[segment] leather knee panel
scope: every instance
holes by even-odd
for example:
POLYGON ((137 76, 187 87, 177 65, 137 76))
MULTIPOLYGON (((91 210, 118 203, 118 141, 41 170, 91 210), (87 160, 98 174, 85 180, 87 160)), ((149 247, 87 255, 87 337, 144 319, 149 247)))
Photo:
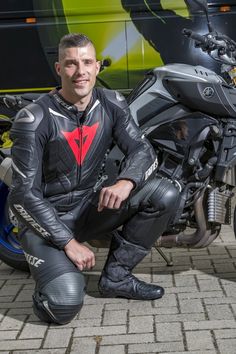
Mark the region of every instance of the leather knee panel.
POLYGON ((33 294, 34 310, 35 314, 43 321, 56 323, 61 324, 65 324, 70 322, 74 318, 81 308, 83 304, 83 300, 85 293, 85 285, 83 273, 77 272, 65 273, 56 278, 52 280, 45 286, 41 289, 36 289, 34 295, 33 294))
POLYGON ((157 185, 157 187, 149 197, 149 202, 151 207, 156 211, 164 212, 166 211, 171 212, 176 208, 179 197, 179 191, 172 182, 166 179, 161 179, 157 185))

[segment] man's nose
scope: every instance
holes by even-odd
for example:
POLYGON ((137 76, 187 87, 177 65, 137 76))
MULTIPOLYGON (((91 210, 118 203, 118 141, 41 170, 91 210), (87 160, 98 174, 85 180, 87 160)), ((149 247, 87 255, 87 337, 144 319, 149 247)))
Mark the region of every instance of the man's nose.
POLYGON ((84 73, 85 71, 85 69, 84 71, 85 67, 83 63, 78 63, 76 69, 76 73, 80 75, 84 73))

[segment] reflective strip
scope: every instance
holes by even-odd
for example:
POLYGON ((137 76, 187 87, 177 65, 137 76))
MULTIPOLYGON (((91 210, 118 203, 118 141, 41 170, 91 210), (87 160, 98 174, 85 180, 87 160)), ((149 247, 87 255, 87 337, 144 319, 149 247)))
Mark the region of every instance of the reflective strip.
POLYGON ((97 107, 100 103, 99 99, 98 101, 97 99, 89 111, 88 114, 97 107))
POLYGON ((53 109, 49 108, 49 112, 54 115, 67 119, 69 119, 69 118, 63 115, 58 112, 54 111, 53 109))

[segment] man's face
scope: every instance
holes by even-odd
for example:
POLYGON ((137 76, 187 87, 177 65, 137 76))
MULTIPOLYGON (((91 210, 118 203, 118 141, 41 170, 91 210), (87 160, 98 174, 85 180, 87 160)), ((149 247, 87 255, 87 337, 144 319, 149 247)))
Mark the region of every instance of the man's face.
POLYGON ((96 55, 94 47, 90 43, 86 46, 82 47, 74 47, 65 49, 60 55, 59 62, 55 64, 56 71, 61 78, 62 88, 63 97, 72 102, 76 99, 80 100, 83 99, 90 99, 92 90, 94 86, 96 81, 96 77, 99 72, 100 67, 100 63, 96 59, 96 55))

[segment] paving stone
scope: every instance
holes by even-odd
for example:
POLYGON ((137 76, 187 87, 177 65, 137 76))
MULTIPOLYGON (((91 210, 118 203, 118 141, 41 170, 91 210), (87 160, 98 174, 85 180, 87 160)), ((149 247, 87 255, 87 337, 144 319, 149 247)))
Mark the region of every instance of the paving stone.
POLYGON ((135 308, 130 309, 130 314, 131 316, 140 315, 164 315, 179 314, 179 311, 177 307, 176 307, 170 306, 172 307, 162 307, 158 308, 158 307, 153 308, 153 307, 147 309, 147 308, 140 309, 136 310, 135 308))
POLYGON ((80 354, 78 353, 85 354, 95 354, 96 348, 99 342, 99 345, 102 340, 101 336, 97 338, 93 337, 89 337, 91 338, 75 338, 73 339, 71 348, 69 353, 72 354, 80 354))
POLYGON ((113 325, 126 324, 127 320, 127 310, 121 310, 117 311, 105 311, 104 313, 103 322, 102 320, 102 325, 113 325))
MULTIPOLYGON (((149 311, 149 310, 153 308, 152 306, 152 302, 150 301, 129 301, 125 299, 123 300, 125 301, 105 305, 105 310, 134 310, 138 312, 141 310, 149 311)), ((158 300, 161 301, 162 301, 162 299, 158 300)))
POLYGON ((156 323, 156 337, 158 342, 169 342, 173 341, 173 342, 177 341, 181 341, 182 339, 181 324, 179 323, 156 323))
POLYGON ((175 283, 176 287, 190 287, 190 286, 194 288, 195 288, 197 284, 196 285, 196 280, 194 276, 195 275, 187 276, 183 276, 177 275, 173 278, 175 278, 175 283))
POLYGON ((33 290, 29 289, 30 290, 26 289, 22 289, 24 290, 21 290, 15 300, 16 301, 20 301, 22 302, 29 301, 33 302, 32 301, 33 290))
POLYGON ((195 331, 191 332, 185 332, 187 344, 188 349, 193 350, 197 350, 214 349, 213 338, 210 331, 195 331))
POLYGON ((209 320, 204 320, 206 321, 191 321, 187 322, 187 320, 184 324, 184 329, 187 330, 193 330, 218 329, 229 329, 236 328, 236 321, 232 320, 217 320, 213 321, 209 320))
POLYGON ((123 345, 113 345, 111 346, 102 346, 99 348, 99 352, 97 353, 102 354, 125 354, 125 346, 123 345))
POLYGON ((119 335, 103 336, 102 339, 102 343, 103 345, 108 344, 106 345, 119 344, 140 343, 153 343, 154 341, 154 334, 152 333, 147 333, 143 334, 139 333, 141 334, 133 334, 119 335))
POLYGON ((75 319, 70 323, 65 326, 67 327, 71 327, 75 328, 80 327, 85 327, 100 326, 101 322, 101 318, 97 318, 91 319, 92 318, 88 319, 75 319))
POLYGON ((14 315, 31 315, 33 314, 33 310, 32 305, 31 303, 31 307, 16 308, 10 309, 7 313, 8 316, 10 317, 14 317, 14 315))
POLYGON ((200 299, 193 299, 189 300, 185 299, 181 299, 179 302, 180 310, 181 313, 199 313, 204 312, 204 309, 202 303, 200 299))
POLYGON ((236 328, 234 329, 228 329, 216 330, 214 331, 216 339, 223 338, 235 338, 236 340, 236 328))
POLYGON ((220 304, 236 304, 236 296, 234 297, 227 297, 221 296, 223 297, 213 298, 207 298, 203 299, 204 303, 207 304, 217 305, 220 304))
POLYGON ((57 328, 59 329, 49 329, 46 335, 45 341, 43 345, 43 348, 59 348, 68 347, 69 342, 71 338, 72 333, 72 329, 71 328, 65 329, 57 328))
POLYGON ((217 344, 219 348, 221 354, 235 354, 236 350, 236 339, 219 339, 221 340, 217 340, 217 344))
POLYGON ((97 336, 114 335, 119 334, 123 334, 127 333, 127 329, 126 326, 122 325, 118 326, 106 326, 92 327, 76 328, 74 332, 74 337, 82 337, 97 336))
POLYGON ((166 292, 168 292, 168 294, 173 293, 177 294, 186 293, 194 293, 194 294, 198 292, 198 290, 197 285, 193 286, 188 286, 190 287, 185 286, 175 287, 171 287, 167 289, 166 288, 166 292))
POLYGON ((183 293, 179 293, 178 296, 181 299, 190 299, 194 298, 198 299, 205 298, 215 298, 219 297, 220 298, 224 297, 223 291, 206 291, 204 292, 193 292, 183 293))
POLYGON ((181 342, 158 343, 160 342, 156 343, 138 344, 130 344, 128 347, 128 353, 131 354, 138 353, 136 354, 153 353, 160 353, 164 351, 170 351, 175 353, 177 349, 178 352, 179 351, 184 349, 183 343, 181 342))
POLYGON ((6 350, 13 350, 18 349, 16 350, 25 349, 31 349, 40 348, 42 341, 43 340, 33 339, 28 339, 26 340, 10 340, 0 341, 0 351, 1 349, 6 350))
POLYGON ((209 279, 205 280, 201 279, 202 280, 198 280, 199 288, 200 286, 200 291, 218 291, 216 290, 220 291, 221 289, 221 285, 219 283, 218 279, 209 279))
POLYGON ((19 337, 19 339, 35 338, 44 338, 44 336, 48 327, 47 325, 42 324, 42 322, 37 322, 39 323, 26 323, 19 337))
POLYGON ((156 307, 160 308, 161 307, 166 307, 177 306, 177 295, 175 294, 171 294, 165 293, 165 294, 161 299, 155 300, 153 302, 153 306, 156 307))
POLYGON ((128 333, 144 333, 153 332, 153 328, 154 320, 153 316, 138 316, 134 317, 130 317, 129 320, 129 329, 128 333))
POLYGON ((28 302, 22 302, 14 301, 13 303, 11 302, 0 302, 0 309, 4 309, 21 308, 25 308, 32 307, 32 301, 28 302))
POLYGON ((33 350, 27 351, 29 350, 25 351, 26 350, 22 351, 13 351, 12 354, 64 354, 66 353, 66 349, 41 349, 37 350, 33 350))
POLYGON ((214 265, 217 273, 235 272, 236 270, 234 264, 222 264, 224 263, 217 264, 215 261, 214 265))
POLYGON ((0 290, 0 297, 5 296, 16 296, 16 295, 20 290, 22 287, 22 285, 18 284, 20 285, 9 285, 5 284, 0 290))
POLYGON ((2 339, 2 341, 10 339, 16 339, 17 336, 19 332, 15 330, 11 330, 3 331, 4 330, 0 331, 0 342, 2 339))
POLYGON ((229 306, 230 305, 222 305, 224 304, 216 306, 214 305, 206 305, 206 310, 208 314, 210 320, 229 320, 234 319, 234 316, 229 306))
POLYGON ((155 321, 158 322, 178 322, 194 320, 196 321, 200 321, 204 319, 205 319, 205 315, 202 313, 192 313, 190 314, 185 314, 167 315, 156 315, 155 317, 155 321))
POLYGON ((6 316, 3 320, 0 325, 0 331, 3 330, 17 330, 21 329, 24 323, 24 318, 25 320, 26 316, 20 315, 18 316, 10 317, 6 316))
POLYGON ((79 316, 80 319, 91 318, 101 318, 104 306, 102 305, 97 305, 93 304, 95 305, 84 305, 81 310, 79 316))

